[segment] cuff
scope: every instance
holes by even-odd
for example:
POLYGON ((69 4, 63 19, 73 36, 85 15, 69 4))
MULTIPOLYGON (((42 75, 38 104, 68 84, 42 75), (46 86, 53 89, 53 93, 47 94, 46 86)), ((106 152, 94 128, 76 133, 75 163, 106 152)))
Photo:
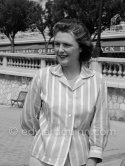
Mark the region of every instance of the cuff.
POLYGON ((88 158, 98 158, 98 162, 102 162, 103 157, 102 156, 102 148, 95 146, 91 146, 90 149, 88 158))

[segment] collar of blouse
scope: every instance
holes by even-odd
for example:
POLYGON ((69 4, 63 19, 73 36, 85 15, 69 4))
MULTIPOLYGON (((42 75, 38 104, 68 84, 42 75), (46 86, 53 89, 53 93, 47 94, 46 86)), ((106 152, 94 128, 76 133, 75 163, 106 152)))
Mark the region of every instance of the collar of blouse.
MULTIPOLYGON (((82 65, 80 75, 82 79, 83 77, 83 79, 91 77, 95 75, 95 72, 92 70, 88 68, 84 65, 82 65)), ((50 69, 51 73, 57 76, 62 77, 64 75, 62 71, 62 68, 60 64, 59 64, 55 66, 51 66, 50 69)))
POLYGON ((62 68, 60 64, 56 65, 58 66, 51 66, 50 69, 51 73, 56 76, 60 77, 59 80, 73 91, 75 90, 85 83, 86 79, 94 76, 95 74, 96 73, 92 70, 91 70, 83 65, 82 65, 80 74, 78 78, 75 83, 71 84, 70 83, 66 78, 63 73, 62 70, 62 68))

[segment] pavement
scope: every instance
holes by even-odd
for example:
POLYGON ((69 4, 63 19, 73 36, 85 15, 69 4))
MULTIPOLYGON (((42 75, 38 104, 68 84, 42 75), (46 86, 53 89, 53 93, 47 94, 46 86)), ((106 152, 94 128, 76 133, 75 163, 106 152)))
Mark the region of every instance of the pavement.
MULTIPOLYGON (((19 108, 3 106, 0 105, 0 166, 28 166, 30 152, 30 148, 33 138, 33 137, 23 132, 20 125, 20 115, 23 110, 24 109, 19 108)), ((104 158, 103 163, 97 165, 100 166, 120 166, 121 161, 125 158, 125 122, 111 121, 110 125, 111 125, 109 138, 108 141, 107 146, 104 152, 104 158)))
POLYGON ((30 150, 30 148, 33 137, 28 135, 25 133, 23 131, 20 126, 20 116, 22 109, 10 107, 0 106, 0 166, 28 166, 30 150))
POLYGON ((110 132, 106 148, 105 148, 103 156, 104 156, 103 163, 102 163, 97 166, 120 166, 121 161, 124 159, 125 159, 125 122, 115 121, 110 121, 110 132))

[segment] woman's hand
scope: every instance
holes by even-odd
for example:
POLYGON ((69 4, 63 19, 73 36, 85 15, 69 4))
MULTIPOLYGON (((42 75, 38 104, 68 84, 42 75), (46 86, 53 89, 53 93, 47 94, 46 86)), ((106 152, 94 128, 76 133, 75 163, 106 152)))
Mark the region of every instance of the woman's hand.
POLYGON ((97 162, 97 158, 89 158, 86 164, 86 166, 96 166, 97 162))
POLYGON ((120 166, 125 166, 125 158, 124 161, 123 159, 120 166))

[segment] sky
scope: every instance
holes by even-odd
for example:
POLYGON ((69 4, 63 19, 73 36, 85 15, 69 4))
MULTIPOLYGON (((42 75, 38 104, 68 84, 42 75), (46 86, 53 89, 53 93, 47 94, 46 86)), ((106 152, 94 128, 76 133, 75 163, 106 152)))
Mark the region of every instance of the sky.
POLYGON ((46 2, 48 1, 46 0, 32 0, 38 2, 44 7, 46 2))

